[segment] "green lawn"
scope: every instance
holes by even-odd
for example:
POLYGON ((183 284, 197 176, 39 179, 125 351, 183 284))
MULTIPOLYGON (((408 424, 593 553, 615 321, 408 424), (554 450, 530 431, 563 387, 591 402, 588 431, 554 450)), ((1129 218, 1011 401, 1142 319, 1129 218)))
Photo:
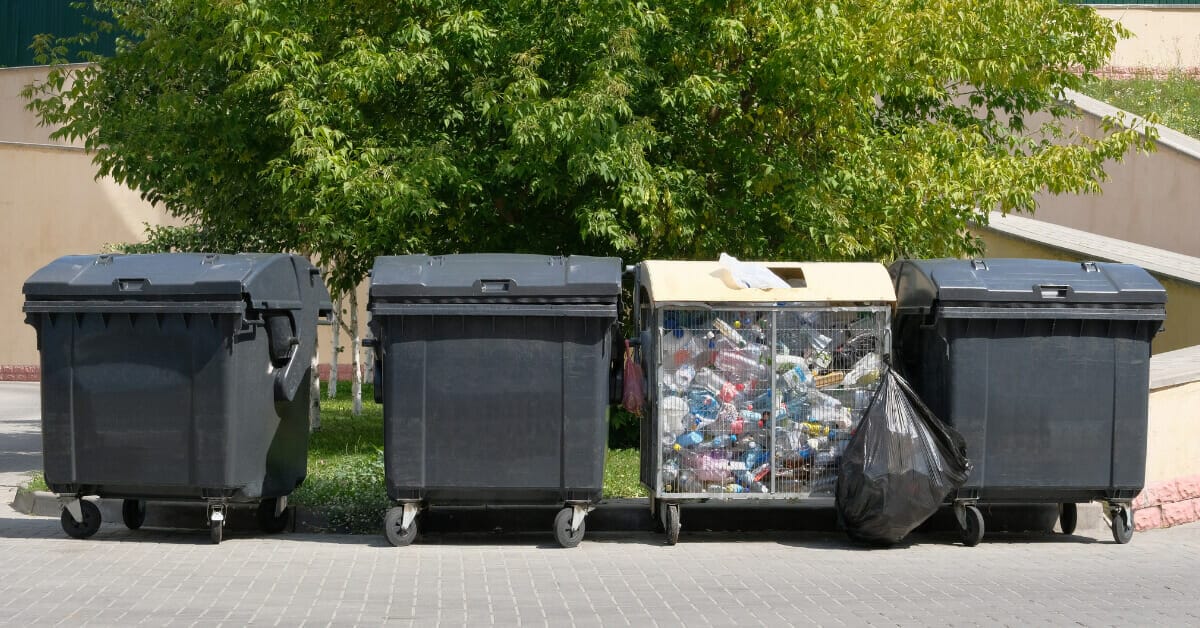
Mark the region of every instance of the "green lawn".
POLYGON ((1104 79, 1093 83, 1083 90, 1088 95, 1140 116, 1146 116, 1152 113, 1156 114, 1163 125, 1191 136, 1200 138, 1200 79, 1189 77, 1181 73, 1173 73, 1164 78, 1155 78, 1149 75, 1128 79, 1104 79))

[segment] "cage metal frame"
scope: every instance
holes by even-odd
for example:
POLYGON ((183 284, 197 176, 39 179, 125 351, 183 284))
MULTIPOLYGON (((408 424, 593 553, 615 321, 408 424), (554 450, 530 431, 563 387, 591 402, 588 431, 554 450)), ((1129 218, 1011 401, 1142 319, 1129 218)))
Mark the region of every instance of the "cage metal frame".
MULTIPOLYGON (((651 445, 659 449, 653 456, 653 486, 641 482, 652 493, 651 500, 664 504, 713 501, 781 501, 818 506, 832 505, 834 498, 830 496, 812 496, 810 491, 783 492, 777 490, 778 452, 775 440, 778 417, 772 400, 771 424, 767 429, 769 436, 770 492, 720 493, 706 492, 669 492, 664 490, 662 472, 666 459, 661 450, 661 437, 665 434, 661 405, 663 398, 663 379, 665 359, 664 316, 668 311, 679 311, 705 313, 712 319, 725 312, 752 312, 770 315, 770 399, 778 399, 778 374, 774 367, 778 353, 779 315, 784 313, 853 314, 871 314, 874 318, 873 330, 877 332, 875 351, 884 359, 890 358, 892 305, 873 302, 831 304, 823 302, 788 302, 774 303, 720 302, 705 303, 689 302, 659 302, 653 304, 651 314, 654 327, 646 328, 647 321, 640 321, 641 332, 649 331, 652 337, 653 355, 646 355, 647 376, 653 371, 653 377, 649 383, 651 430, 651 445)), ((851 418, 855 427, 861 419, 864 409, 851 418)))

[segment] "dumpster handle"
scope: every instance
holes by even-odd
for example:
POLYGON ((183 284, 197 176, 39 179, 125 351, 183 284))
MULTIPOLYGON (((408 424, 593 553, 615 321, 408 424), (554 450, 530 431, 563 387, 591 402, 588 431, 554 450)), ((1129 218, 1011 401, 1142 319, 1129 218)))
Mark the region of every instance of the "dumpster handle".
POLYGON ((1062 299, 1067 297, 1073 290, 1071 286, 1059 284, 1040 284, 1035 287, 1038 294, 1044 299, 1062 299))

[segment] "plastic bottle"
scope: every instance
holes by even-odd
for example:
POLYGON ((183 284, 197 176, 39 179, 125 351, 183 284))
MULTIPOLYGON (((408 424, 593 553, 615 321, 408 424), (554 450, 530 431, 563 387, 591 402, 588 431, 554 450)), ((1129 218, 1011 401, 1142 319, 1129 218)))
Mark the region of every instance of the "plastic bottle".
POLYGON ((736 404, 742 399, 745 388, 743 384, 726 383, 719 391, 718 397, 723 404, 736 404))
POLYGON ((696 447, 705 441, 703 435, 696 431, 690 431, 684 433, 677 437, 676 442, 676 446, 684 448, 696 447))
POLYGON ((745 466, 749 469, 755 469, 764 465, 767 461, 769 457, 768 453, 762 449, 754 449, 746 452, 744 459, 745 466))
POLYGON ((690 364, 684 364, 675 371, 674 377, 676 383, 681 390, 687 390, 690 386, 696 375, 696 370, 694 366, 690 364))
POLYGON ((724 377, 715 370, 711 368, 706 367, 699 369, 692 383, 694 387, 701 387, 716 396, 727 383, 724 377))
POLYGON ((677 460, 666 460, 663 464, 661 472, 662 482, 663 486, 666 487, 675 485, 678 479, 679 473, 679 466, 677 460))
POLYGON ((692 477, 701 482, 719 482, 724 483, 731 475, 729 461, 715 456, 709 453, 699 453, 695 451, 679 448, 678 453, 682 461, 680 469, 686 469, 692 473, 692 477))
POLYGON ((750 423, 757 424, 763 419, 763 414, 755 411, 752 409, 747 409, 739 412, 739 416, 742 420, 750 423))
POLYGON ((868 386, 878 381, 882 364, 880 357, 877 353, 871 352, 856 362, 852 369, 846 374, 841 384, 844 387, 849 388, 857 386, 868 386))
POLYGON ((695 474, 689 470, 680 470, 678 474, 678 480, 675 487, 677 492, 684 493, 694 493, 701 492, 703 487, 699 481, 695 478, 695 474))
POLYGON ((731 351, 719 351, 714 361, 714 366, 721 371, 737 381, 743 382, 766 378, 767 370, 765 365, 759 362, 757 358, 753 358, 741 352, 731 351))
POLYGON ((829 435, 830 428, 817 422, 810 421, 799 424, 801 432, 813 437, 819 437, 829 435))
POLYGON ((659 409, 663 427, 665 431, 677 432, 684 429, 684 419, 690 412, 688 401, 682 397, 672 395, 661 398, 659 409))
POLYGON ((746 342, 734 327, 719 318, 713 319, 713 328, 720 334, 730 339, 738 346, 745 346, 746 342))
POLYGON ((697 445, 697 449, 703 451, 708 451, 727 448, 734 444, 737 440, 736 436, 732 434, 726 434, 717 437, 709 441, 702 442, 697 445))
POLYGON ((714 395, 705 389, 692 389, 688 394, 688 399, 689 409, 691 413, 704 420, 709 421, 716 419, 718 412, 720 408, 720 404, 714 395))
POLYGON ((780 378, 782 385, 790 391, 800 392, 809 390, 813 388, 813 376, 806 366, 800 363, 783 373, 780 378))
POLYGON ((697 338, 689 335, 686 340, 673 348, 667 349, 666 353, 673 356, 674 362, 677 367, 688 365, 695 367, 703 366, 707 361, 705 356, 708 352, 707 342, 704 342, 697 338))

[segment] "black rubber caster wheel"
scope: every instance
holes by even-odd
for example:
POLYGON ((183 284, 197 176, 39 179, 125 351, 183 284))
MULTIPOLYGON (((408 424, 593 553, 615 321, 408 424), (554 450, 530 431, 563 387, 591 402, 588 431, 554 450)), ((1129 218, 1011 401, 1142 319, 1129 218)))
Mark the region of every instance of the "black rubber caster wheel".
POLYGON ((258 526, 263 533, 274 534, 282 532, 287 528, 289 521, 289 512, 286 508, 277 517, 275 513, 278 502, 278 498, 268 498, 259 502, 256 513, 256 518, 258 526))
POLYGON ((97 505, 89 501, 81 500, 80 505, 82 513, 82 521, 77 522, 64 506, 60 518, 62 527, 68 536, 78 539, 85 539, 94 535, 98 530, 101 524, 101 514, 97 505))
POLYGON ((666 534, 666 541, 668 545, 675 545, 678 543, 681 526, 681 518, 678 504, 667 504, 663 509, 663 524, 666 534))
POLYGON ((132 499, 124 499, 122 503, 122 520, 125 526, 131 530, 137 530, 141 528, 144 523, 146 516, 146 503, 144 500, 132 499))
POLYGON ((210 521, 210 538, 213 544, 221 544, 223 537, 223 527, 224 529, 223 521, 210 521))
POLYGON ((402 507, 396 507, 388 510, 385 516, 384 528, 385 536, 390 544, 397 547, 402 547, 407 546, 413 543, 417 537, 418 533, 418 519, 415 518, 407 529, 401 529, 404 510, 402 507))
POLYGON ((663 511, 666 506, 661 500, 651 498, 651 516, 653 524, 653 528, 655 532, 661 533, 665 532, 663 511))
POLYGON ((1130 542, 1132 538, 1134 529, 1133 520, 1133 511, 1127 506, 1121 506, 1111 509, 1111 528, 1114 541, 1118 544, 1126 544, 1130 542))
POLYGON ((1061 533, 1065 535, 1070 535, 1074 533, 1077 527, 1078 515, 1077 505, 1074 503, 1062 503, 1060 509, 1060 523, 1061 533))
POLYGON ((981 541, 984 535, 985 527, 982 512, 975 506, 968 506, 964 508, 966 523, 962 530, 962 541, 965 546, 970 547, 977 546, 981 541))
POLYGON ((581 522, 578 530, 572 530, 571 525, 573 517, 573 508, 568 507, 563 509, 558 512, 555 518, 553 531, 556 539, 561 546, 565 548, 572 548, 578 546, 584 537, 586 525, 586 520, 581 522))

